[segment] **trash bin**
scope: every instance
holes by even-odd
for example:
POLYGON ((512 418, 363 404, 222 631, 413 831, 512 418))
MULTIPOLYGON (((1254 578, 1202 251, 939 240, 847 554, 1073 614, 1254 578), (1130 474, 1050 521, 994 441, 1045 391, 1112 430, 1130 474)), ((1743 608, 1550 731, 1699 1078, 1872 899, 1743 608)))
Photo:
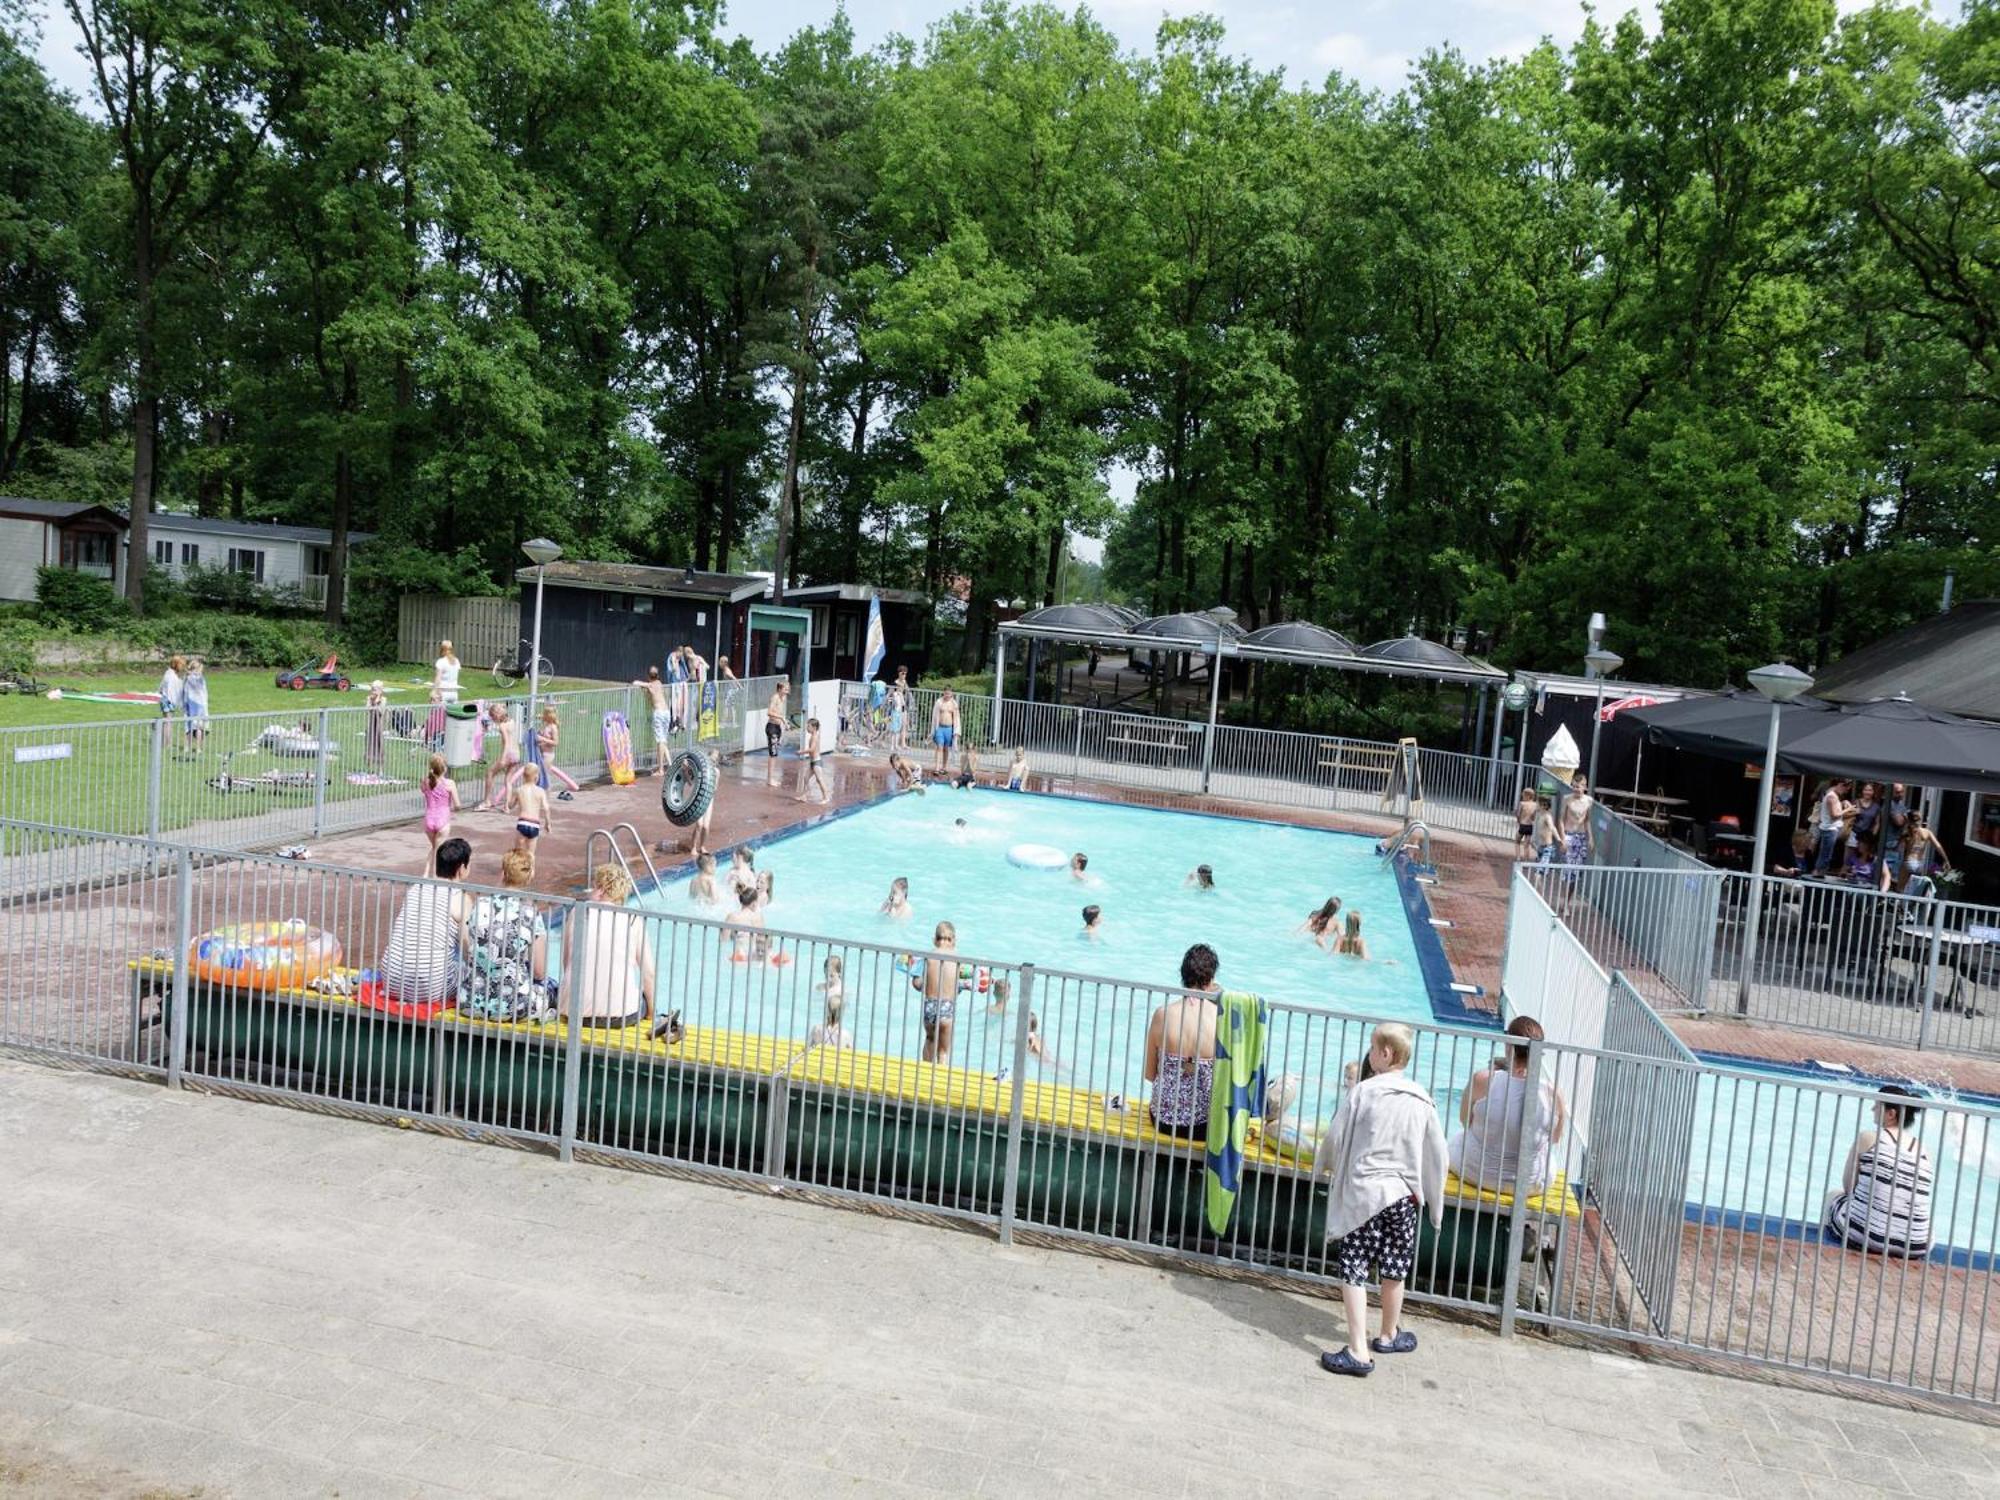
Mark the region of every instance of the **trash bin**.
POLYGON ((484 761, 484 738, 480 725, 477 705, 468 703, 447 705, 443 752, 447 765, 453 768, 463 767, 484 761))

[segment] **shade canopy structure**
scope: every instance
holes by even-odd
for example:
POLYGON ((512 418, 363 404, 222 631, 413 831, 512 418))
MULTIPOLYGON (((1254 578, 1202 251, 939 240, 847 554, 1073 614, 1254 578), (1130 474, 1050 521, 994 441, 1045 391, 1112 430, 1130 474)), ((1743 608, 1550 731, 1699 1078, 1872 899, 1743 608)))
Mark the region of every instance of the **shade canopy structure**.
POLYGON ((1243 644, 1263 650, 1283 651, 1331 656, 1354 656, 1359 654, 1352 642, 1339 632, 1308 622, 1285 622, 1262 627, 1243 636, 1243 644))
MULTIPOLYGON (((1987 793, 2000 792, 2000 726, 1982 724, 1898 698, 1855 704, 1834 704, 1812 696, 1779 705, 1778 770, 1813 775, 1848 775, 1881 782, 1906 781, 1940 789, 1987 793)), ((1625 717, 1644 726, 1648 742, 1726 759, 1762 760, 1772 704, 1757 692, 1739 691, 1630 711, 1625 717)))
POLYGON ((1045 607, 1027 612, 1011 623, 1017 626, 1086 632, 1122 632, 1130 623, 1110 606, 1087 604, 1065 604, 1045 607))
POLYGON ((1361 649, 1359 655, 1370 660, 1397 663, 1408 666, 1434 668, 1456 671, 1473 669, 1472 660, 1450 647, 1414 636, 1406 636, 1374 643, 1361 649))
POLYGON ((1227 641, 1240 640, 1246 633, 1232 622, 1210 614, 1183 612, 1146 619, 1128 627, 1132 635, 1183 646, 1190 642, 1210 643, 1218 640, 1227 641))

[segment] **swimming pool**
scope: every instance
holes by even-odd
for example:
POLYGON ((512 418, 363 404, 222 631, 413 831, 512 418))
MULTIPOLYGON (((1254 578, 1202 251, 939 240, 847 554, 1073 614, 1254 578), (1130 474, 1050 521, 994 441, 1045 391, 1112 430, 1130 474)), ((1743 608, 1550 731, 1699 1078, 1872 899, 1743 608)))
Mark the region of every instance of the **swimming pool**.
MULTIPOLYGON (((938 789, 865 807, 757 850, 757 869, 774 875, 771 927, 839 939, 926 948, 939 919, 954 923, 961 952, 1153 985, 1178 986, 1180 956, 1192 942, 1207 942, 1219 953, 1221 984, 1285 1002, 1428 1023, 1434 1013, 1395 873, 1384 866, 1366 836, 1192 814, 995 791, 938 789), (1329 895, 1362 914, 1368 959, 1333 956, 1295 929, 1329 895), (1021 842, 1088 854, 1088 880, 1011 865, 1007 851, 1021 842), (909 879, 912 917, 894 921, 879 910, 895 877, 909 879), (1087 903, 1103 908, 1101 938, 1084 938, 1081 911, 1087 903), (1203 862, 1214 869, 1214 890, 1187 888, 1184 877, 1203 862)), ((724 913, 691 904, 685 875, 640 902, 649 909, 708 917, 724 913)))

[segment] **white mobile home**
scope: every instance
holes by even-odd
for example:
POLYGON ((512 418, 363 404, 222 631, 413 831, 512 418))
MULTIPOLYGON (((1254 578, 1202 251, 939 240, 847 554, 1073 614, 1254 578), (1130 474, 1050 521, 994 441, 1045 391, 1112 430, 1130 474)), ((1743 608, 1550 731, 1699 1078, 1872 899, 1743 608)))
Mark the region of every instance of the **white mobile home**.
MULTIPOLYGON (((329 529, 157 512, 150 517, 149 560, 179 578, 195 568, 221 568, 248 576, 265 589, 297 588, 302 603, 313 608, 325 603, 331 548, 329 529)), ((350 548, 368 540, 373 533, 349 532, 350 548)))
POLYGON ((0 601, 32 601, 36 596, 36 570, 43 565, 59 566, 106 580, 116 589, 123 589, 126 519, 119 513, 98 505, 0 497, 0 601))

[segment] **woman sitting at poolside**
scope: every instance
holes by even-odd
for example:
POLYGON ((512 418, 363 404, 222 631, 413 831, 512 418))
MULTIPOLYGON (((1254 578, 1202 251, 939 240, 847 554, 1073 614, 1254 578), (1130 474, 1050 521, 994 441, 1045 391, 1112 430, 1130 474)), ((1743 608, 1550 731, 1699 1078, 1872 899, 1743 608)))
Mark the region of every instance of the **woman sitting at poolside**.
MULTIPOLYGON (((585 1025, 605 1030, 640 1025, 654 1010, 656 981, 655 964, 644 921, 636 911, 591 909, 584 916, 584 938, 579 995, 562 997, 565 1011, 575 1008, 585 1025)), ((589 900, 622 908, 633 892, 632 881, 618 865, 604 862, 593 871, 589 900)))
POLYGON ((1907 1134, 1921 1111, 1913 1101, 1921 1097, 1905 1085, 1883 1084, 1878 1092, 1888 1097, 1873 1104, 1876 1128, 1861 1130, 1846 1162, 1842 1190, 1829 1197, 1824 1223, 1828 1234, 1847 1247, 1892 1256, 1913 1258, 1927 1255, 1932 1243, 1931 1212, 1935 1169, 1921 1142, 1907 1134))
POLYGON ((1537 1190, 1548 1184, 1551 1147, 1562 1140, 1568 1113, 1560 1091, 1548 1081, 1528 1079, 1529 1041, 1543 1038, 1543 1028, 1532 1018, 1518 1015, 1505 1030, 1510 1039, 1504 1056, 1496 1059, 1493 1067, 1477 1072, 1459 1102, 1460 1129, 1448 1141, 1448 1161, 1453 1174, 1475 1187, 1502 1190, 1513 1188, 1521 1155, 1521 1136, 1532 1097, 1533 1120, 1530 1129, 1529 1186, 1537 1190))
POLYGON ((1320 907, 1310 914, 1295 931, 1312 936, 1316 946, 1326 947, 1329 934, 1338 942, 1339 930, 1335 924, 1343 902, 1336 896, 1330 896, 1320 907))

